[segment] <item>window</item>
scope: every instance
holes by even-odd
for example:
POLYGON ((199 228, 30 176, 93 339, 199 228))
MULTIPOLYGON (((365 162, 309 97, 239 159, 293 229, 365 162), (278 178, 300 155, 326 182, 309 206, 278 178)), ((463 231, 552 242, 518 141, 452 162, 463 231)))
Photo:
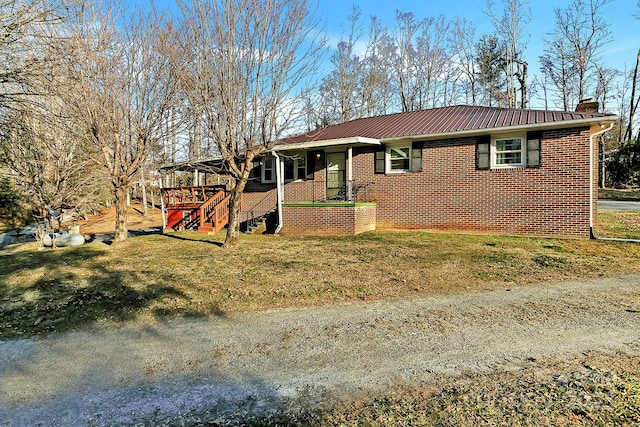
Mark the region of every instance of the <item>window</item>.
POLYGON ((292 157, 284 157, 284 177, 286 181, 298 180, 302 180, 306 179, 306 156, 294 156, 292 157))
POLYGON ((250 180, 256 180, 256 181, 261 179, 262 164, 262 160, 254 160, 253 163, 251 171, 249 177, 250 180))
POLYGON ((410 163, 410 147, 391 147, 388 149, 389 157, 389 172, 398 171, 408 171, 410 163))
POLYGON ((523 167, 526 165, 526 147, 525 138, 522 136, 511 136, 509 137, 498 137, 492 139, 491 148, 491 167, 496 168, 523 167))
POLYGON ((422 142, 415 142, 410 145, 399 146, 381 147, 375 154, 375 173, 388 173, 411 172, 418 172, 422 171, 422 142))
POLYGON ((264 158, 262 165, 262 182, 267 183, 275 182, 275 162, 274 157, 268 156, 264 158))

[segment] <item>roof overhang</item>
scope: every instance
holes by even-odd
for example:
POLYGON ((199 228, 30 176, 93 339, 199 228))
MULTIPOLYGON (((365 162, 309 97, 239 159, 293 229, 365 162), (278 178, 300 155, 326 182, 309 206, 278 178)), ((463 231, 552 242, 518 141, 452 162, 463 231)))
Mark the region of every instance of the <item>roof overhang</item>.
POLYGON ((344 138, 325 140, 304 142, 278 145, 274 146, 271 151, 276 151, 307 150, 334 146, 349 145, 353 146, 368 145, 381 145, 381 141, 377 139, 362 137, 347 137, 349 138, 344 138))
POLYGON ((379 139, 383 143, 407 141, 451 139, 475 136, 480 135, 504 133, 510 133, 552 129, 564 129, 585 126, 589 126, 592 133, 594 128, 599 129, 603 129, 609 124, 619 120, 618 116, 611 115, 594 118, 550 122, 513 126, 498 127, 479 129, 466 130, 433 134, 413 135, 385 138, 379 139))

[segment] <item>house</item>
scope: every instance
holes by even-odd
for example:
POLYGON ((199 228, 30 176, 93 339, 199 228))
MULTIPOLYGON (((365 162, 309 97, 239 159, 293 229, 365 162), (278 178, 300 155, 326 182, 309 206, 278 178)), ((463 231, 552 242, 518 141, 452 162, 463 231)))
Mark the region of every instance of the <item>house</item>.
POLYGON ((589 111, 561 112, 470 106, 453 106, 441 108, 366 118, 327 127, 280 141, 270 153, 255 163, 251 181, 246 187, 241 210, 246 221, 272 213, 277 214, 277 231, 285 233, 320 234, 353 234, 376 229, 431 229, 503 234, 585 238, 592 236, 597 206, 597 136, 611 129, 618 117, 589 111))

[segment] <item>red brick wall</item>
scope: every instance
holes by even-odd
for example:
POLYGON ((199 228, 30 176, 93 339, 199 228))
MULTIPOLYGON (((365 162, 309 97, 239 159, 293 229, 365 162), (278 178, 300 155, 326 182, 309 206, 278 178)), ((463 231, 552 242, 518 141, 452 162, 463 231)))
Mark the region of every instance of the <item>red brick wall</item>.
MULTIPOLYGON (((379 228, 459 230, 502 234, 589 238, 589 128, 583 128, 543 131, 541 141, 542 166, 538 168, 475 170, 475 137, 427 142, 422 155, 422 172, 394 174, 374 174, 374 147, 353 148, 353 178, 355 182, 374 182, 367 189, 368 200, 377 202, 375 222, 379 228)), ((353 228, 352 219, 336 208, 329 208, 336 211, 316 210, 316 218, 305 217, 303 227, 296 217, 300 211, 292 208, 284 217, 285 231, 310 233, 308 221, 317 221, 316 233, 321 233, 327 230, 343 230, 341 221, 346 221, 344 230, 353 228)), ((325 171, 321 170, 315 173, 315 181, 285 184, 285 201, 308 201, 321 199, 315 193, 324 191, 325 171)), ((244 209, 266 195, 275 208, 275 184, 248 187, 242 202, 244 209)), ((597 195, 597 168, 594 168, 594 190, 597 195)), ((597 213, 597 196, 592 209, 597 213)), ((597 166, 597 153, 594 149, 594 162, 597 166)))
POLYGON ((372 199, 377 202, 377 228, 464 230, 504 234, 571 237, 589 238, 589 132, 588 128, 543 131, 542 138, 542 166, 538 168, 475 170, 475 138, 426 142, 422 158, 424 172, 394 174, 373 174, 374 149, 360 149, 354 157, 354 180, 375 182, 369 188, 372 199))
POLYGON ((376 207, 371 205, 363 206, 326 206, 316 205, 314 206, 283 206, 283 225, 282 234, 342 235, 352 235, 376 229, 376 207))

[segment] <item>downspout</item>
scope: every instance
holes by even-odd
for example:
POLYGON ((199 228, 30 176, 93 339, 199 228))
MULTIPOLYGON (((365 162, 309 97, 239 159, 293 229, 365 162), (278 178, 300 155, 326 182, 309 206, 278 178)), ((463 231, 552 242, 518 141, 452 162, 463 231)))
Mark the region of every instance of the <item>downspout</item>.
POLYGON ((280 158, 274 150, 272 153, 276 160, 276 184, 277 202, 277 206, 278 222, 273 234, 278 234, 283 226, 282 201, 283 203, 283 191, 281 179, 281 169, 280 165, 281 163, 280 158))

